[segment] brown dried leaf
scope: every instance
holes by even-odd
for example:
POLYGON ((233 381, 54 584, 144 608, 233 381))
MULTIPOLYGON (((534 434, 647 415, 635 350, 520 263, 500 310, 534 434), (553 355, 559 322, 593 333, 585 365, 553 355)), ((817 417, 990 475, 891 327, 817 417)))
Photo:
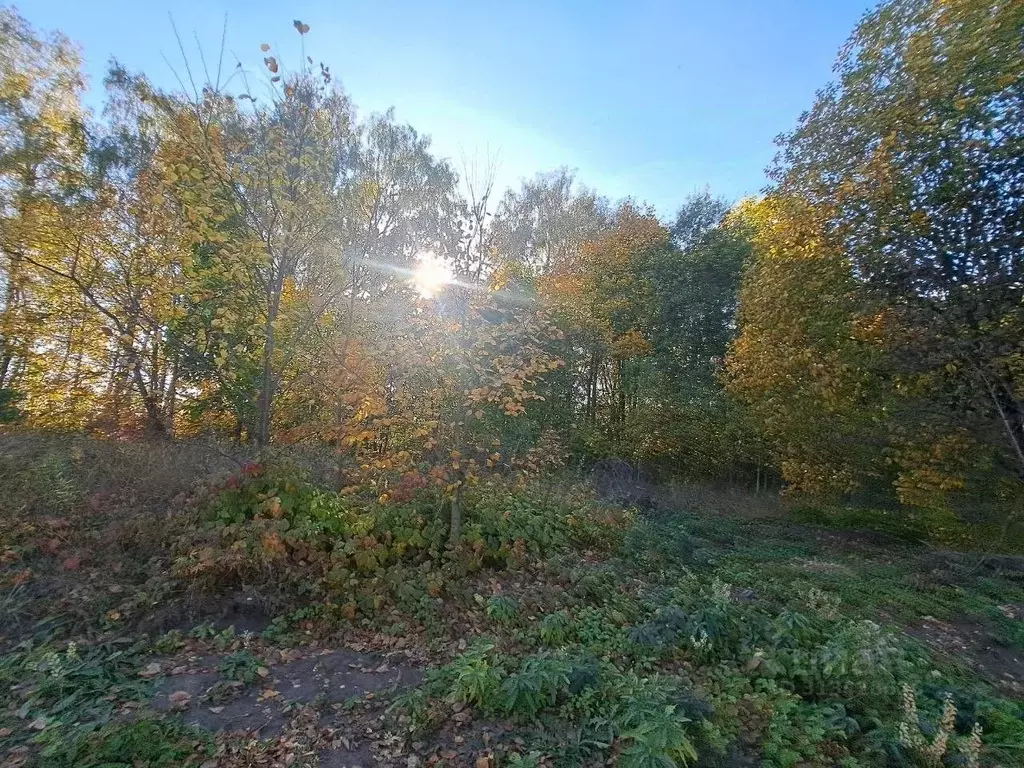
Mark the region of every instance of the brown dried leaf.
POLYGON ((187 708, 191 700, 191 694, 185 691, 175 691, 168 696, 168 697, 173 709, 178 710, 187 708))

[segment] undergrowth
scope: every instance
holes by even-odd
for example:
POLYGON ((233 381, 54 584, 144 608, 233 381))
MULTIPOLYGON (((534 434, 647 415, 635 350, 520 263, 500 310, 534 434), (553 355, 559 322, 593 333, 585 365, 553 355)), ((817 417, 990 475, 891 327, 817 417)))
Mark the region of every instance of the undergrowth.
POLYGON ((187 498, 179 495, 160 524, 126 520, 116 504, 100 504, 73 456, 47 458, 21 479, 32 484, 4 526, 3 598, 21 620, 12 624, 0 667, 0 745, 14 765, 67 766, 201 765, 223 742, 150 707, 156 680, 145 671, 156 658, 198 648, 212 656, 224 697, 208 696, 205 703, 215 707, 243 688, 270 685, 267 650, 370 637, 381 643, 419 644, 435 663, 422 685, 407 689, 392 702, 386 722, 394 755, 419 744, 468 745, 474 728, 508 723, 506 736, 484 744, 488 766, 663 766, 759 764, 781 768, 843 766, 1008 766, 1024 760, 1024 710, 986 671, 941 654, 905 633, 926 615, 935 621, 972 619, 1007 648, 1024 650, 1023 588, 1013 561, 932 551, 915 534, 874 540, 848 529, 856 520, 734 516, 690 508, 646 514, 604 506, 579 486, 533 488, 495 481, 466 490, 463 536, 454 547, 448 542, 446 498, 426 490, 401 504, 327 490, 310 475, 282 462, 250 463, 187 498), (282 608, 258 640, 209 623, 148 637, 138 630, 148 613, 185 596, 234 594, 253 591, 282 608), (70 605, 77 611, 75 623, 45 616, 70 605), (103 568, 114 550, 124 566, 103 568))

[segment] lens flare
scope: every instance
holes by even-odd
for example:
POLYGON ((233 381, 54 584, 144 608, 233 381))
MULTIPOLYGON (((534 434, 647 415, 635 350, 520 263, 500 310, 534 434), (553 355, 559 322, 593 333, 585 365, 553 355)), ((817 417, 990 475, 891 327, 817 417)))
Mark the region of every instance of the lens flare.
POLYGON ((426 254, 418 257, 418 262, 413 271, 412 281, 415 288, 420 295, 425 298, 434 298, 452 279, 452 273, 446 264, 434 254, 426 254))

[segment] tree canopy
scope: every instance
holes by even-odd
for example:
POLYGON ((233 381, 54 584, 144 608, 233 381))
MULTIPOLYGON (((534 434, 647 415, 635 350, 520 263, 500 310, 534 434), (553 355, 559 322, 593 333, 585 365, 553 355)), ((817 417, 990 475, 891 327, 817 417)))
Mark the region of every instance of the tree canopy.
MULTIPOLYGON (((780 143, 769 186, 759 198, 727 202, 705 189, 665 222, 640 200, 609 200, 564 168, 540 174, 495 196, 492 164, 458 170, 433 152, 429 138, 388 112, 361 116, 328 66, 306 59, 293 68, 265 43, 229 76, 166 92, 114 62, 106 79, 107 107, 95 115, 82 104, 84 81, 78 49, 62 35, 35 30, 11 8, 0 11, 0 286, 0 420, 14 428, 83 430, 113 437, 213 437, 265 445, 312 441, 332 447, 339 487, 373 487, 385 501, 424 484, 444 488, 456 507, 460 488, 491 472, 513 475, 541 466, 541 453, 580 464, 621 457, 664 477, 778 487, 790 493, 839 496, 865 491, 924 508, 946 508, 970 492, 1018 504, 1024 475, 1024 280, 1021 273, 1024 248, 1024 6, 1010 0, 891 0, 866 15, 838 56, 834 78, 780 143)), ((299 22, 295 34, 316 34, 299 22)))

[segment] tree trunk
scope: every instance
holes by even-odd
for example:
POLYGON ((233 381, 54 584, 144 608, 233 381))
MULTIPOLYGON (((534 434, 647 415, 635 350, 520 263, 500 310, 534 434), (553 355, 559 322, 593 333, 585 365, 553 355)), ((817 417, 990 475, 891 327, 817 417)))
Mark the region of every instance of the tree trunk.
POLYGON ((133 380, 142 400, 146 413, 146 433, 151 436, 166 436, 166 429, 161 417, 159 406, 154 395, 149 390, 146 385, 142 374, 140 361, 136 358, 133 362, 132 369, 133 380))
POLYGON ((166 420, 168 428, 168 433, 173 437, 176 412, 176 389, 179 370, 179 359, 176 354, 174 361, 171 374, 170 379, 165 396, 165 402, 164 411, 166 414, 166 420))
POLYGON ((270 436, 271 416, 274 393, 273 355, 275 348, 275 333, 274 324, 276 320, 279 299, 273 297, 269 304, 267 321, 265 325, 265 340, 262 361, 262 367, 261 386, 258 403, 259 407, 259 418, 256 433, 256 442, 262 448, 269 443, 270 436))
POLYGON ((592 424, 596 423, 597 409, 598 373, 599 369, 600 359, 596 349, 592 352, 587 393, 587 414, 589 422, 592 424))
POLYGON ((999 414, 1009 441, 1013 447, 1018 467, 1018 476, 1024 481, 1024 412, 1019 401, 1015 398, 1010 387, 1004 383, 991 383, 987 381, 991 398, 999 414))
POLYGON ((10 370, 12 359, 12 355, 9 353, 4 353, 0 358, 0 389, 4 388, 7 383, 8 371, 10 370))
POLYGON ((461 481, 456 487, 451 502, 451 514, 449 544, 454 548, 459 544, 461 537, 462 511, 461 506, 461 481))

